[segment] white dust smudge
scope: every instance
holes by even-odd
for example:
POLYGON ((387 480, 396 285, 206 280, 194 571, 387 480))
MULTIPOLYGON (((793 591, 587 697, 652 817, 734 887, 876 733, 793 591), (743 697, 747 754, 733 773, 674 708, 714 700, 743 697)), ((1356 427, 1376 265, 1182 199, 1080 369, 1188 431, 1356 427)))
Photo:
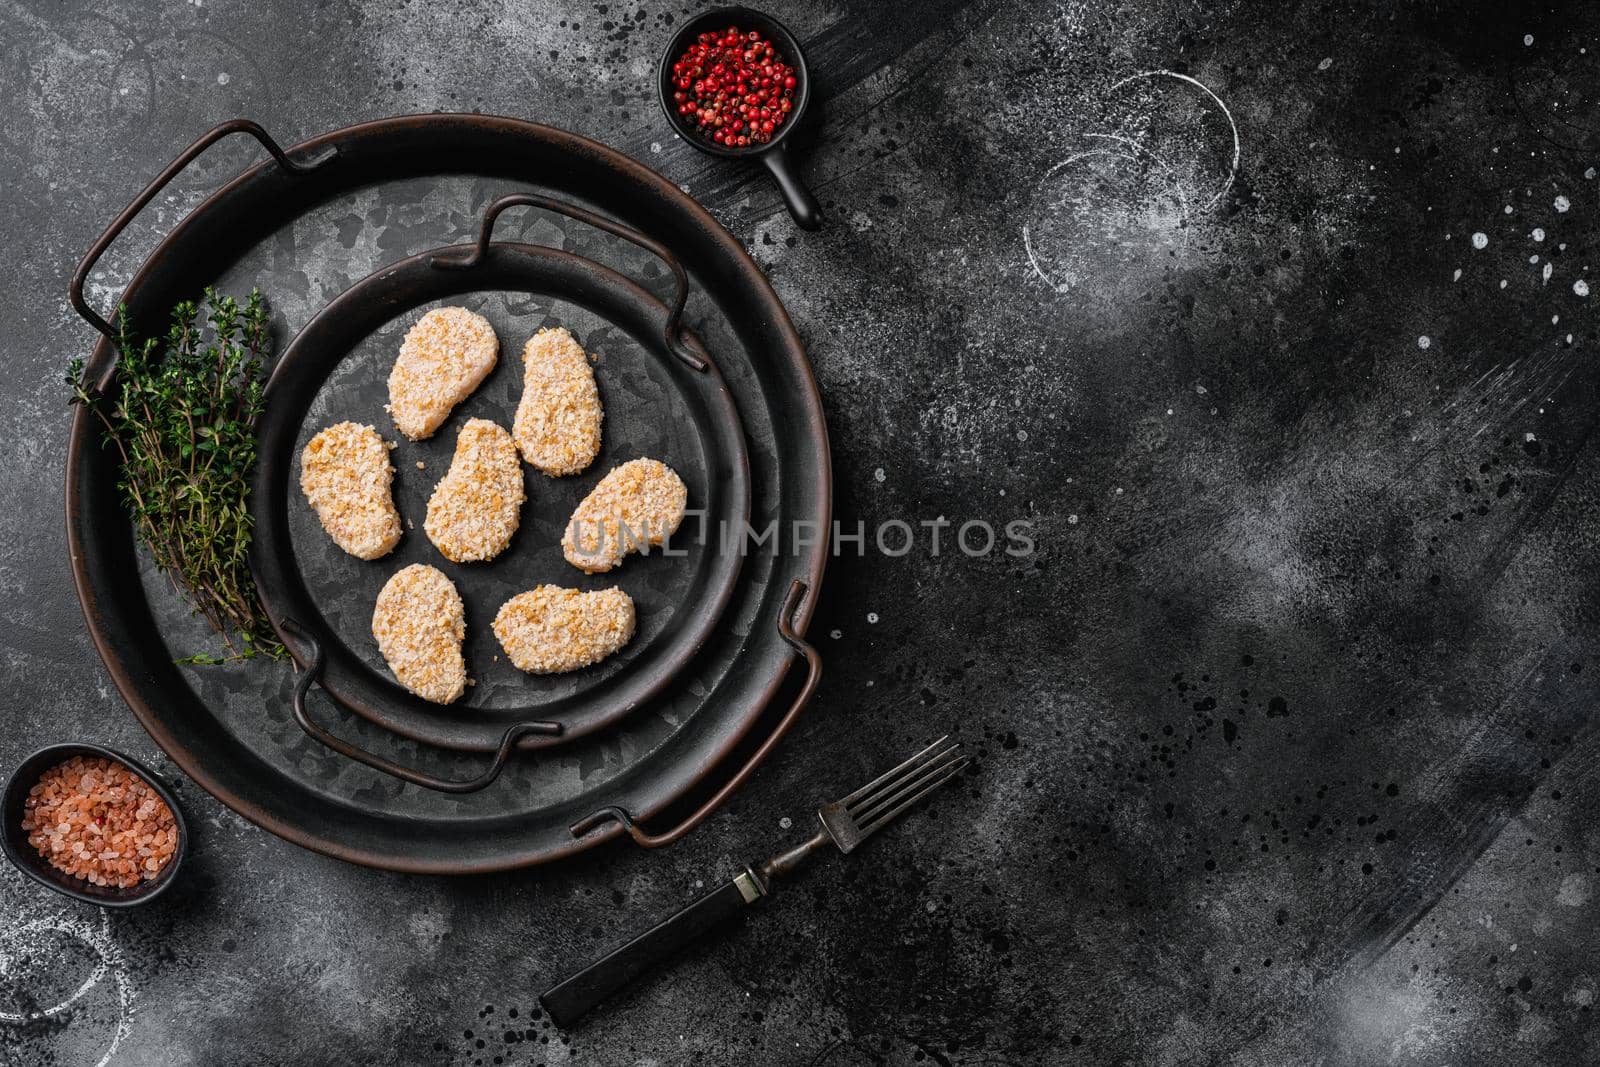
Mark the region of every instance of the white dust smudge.
POLYGON ((1417 338, 1417 345, 1419 349, 1426 350, 1431 347, 1431 338, 1427 335, 1422 335, 1417 338))
POLYGON ((1573 283, 1572 289, 1575 294, 1580 297, 1588 297, 1590 290, 1586 281, 1579 279, 1573 283))
POLYGON ((1556 899, 1559 904, 1569 907, 1579 907, 1587 903, 1592 897, 1592 888, 1589 876, 1583 873, 1572 873, 1564 877, 1558 891, 1556 899))
POLYGON ((1488 243, 1488 236, 1484 233, 1480 231, 1472 234, 1471 243, 1475 249, 1481 250, 1487 247, 1488 243))
POLYGON ((1554 208, 1559 213, 1566 213, 1570 208, 1570 200, 1564 195, 1558 195, 1554 201, 1554 208))
POLYGON ((96 966, 74 992, 50 1007, 19 1013, 0 1010, 0 1024, 25 1024, 60 1015, 81 1000, 109 974, 115 982, 117 999, 117 1019, 110 1044, 94 1067, 106 1067, 131 1029, 134 993, 121 950, 110 936, 109 916, 102 910, 98 929, 84 921, 60 917, 36 919, 13 926, 0 933, 0 974, 10 975, 18 957, 50 955, 49 944, 55 934, 72 937, 86 944, 97 956, 96 966))

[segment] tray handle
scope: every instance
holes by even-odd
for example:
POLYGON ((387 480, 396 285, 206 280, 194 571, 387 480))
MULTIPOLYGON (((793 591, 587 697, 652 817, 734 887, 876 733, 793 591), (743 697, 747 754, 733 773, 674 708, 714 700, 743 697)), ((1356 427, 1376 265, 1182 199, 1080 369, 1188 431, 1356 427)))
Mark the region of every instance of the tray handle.
POLYGON ((611 806, 596 811, 573 824, 569 829, 574 837, 581 837, 610 819, 622 825, 637 844, 647 848, 659 848, 676 842, 696 827, 726 801, 728 797, 744 783, 788 731, 810 700, 820 680, 822 668, 820 653, 793 628, 798 607, 807 590, 805 582, 794 580, 781 609, 777 625, 780 636, 807 662, 807 675, 802 688, 773 730, 739 770, 696 810, 674 828, 659 834, 648 833, 624 808, 611 806))
MULTIPOLYGON (((366 751, 336 736, 310 718, 306 705, 311 686, 320 679, 326 658, 321 643, 302 626, 292 619, 284 619, 283 626, 310 648, 310 660, 300 674, 293 696, 293 717, 306 734, 334 751, 376 770, 419 786, 445 793, 460 794, 478 791, 488 786, 499 776, 516 744, 522 737, 533 734, 559 735, 563 728, 559 723, 535 720, 513 724, 503 735, 493 759, 483 772, 471 779, 447 779, 434 776, 366 751)), ((324 691, 332 702, 343 706, 342 702, 324 686, 324 691)))
POLYGON ((290 159, 273 138, 258 124, 250 120, 239 118, 224 122, 207 131, 184 150, 134 198, 92 245, 79 264, 70 284, 69 292, 71 305, 86 322, 115 344, 118 336, 112 326, 87 304, 83 290, 92 269, 112 242, 119 236, 141 210, 152 200, 190 163, 214 143, 234 133, 247 133, 264 147, 281 168, 291 174, 305 174, 325 164, 337 154, 336 148, 312 163, 298 163, 290 159))
POLYGON ((650 252, 665 263, 675 278, 676 294, 664 326, 664 338, 668 351, 693 370, 704 372, 707 368, 705 361, 695 354, 683 338, 684 329, 680 321, 686 305, 689 287, 688 275, 676 257, 663 245, 633 228, 578 206, 537 194, 523 193, 504 196, 491 203, 484 214, 474 246, 462 255, 441 255, 432 257, 432 265, 443 269, 462 270, 477 267, 487 253, 496 221, 505 210, 518 206, 539 207, 589 225, 618 237, 650 252))

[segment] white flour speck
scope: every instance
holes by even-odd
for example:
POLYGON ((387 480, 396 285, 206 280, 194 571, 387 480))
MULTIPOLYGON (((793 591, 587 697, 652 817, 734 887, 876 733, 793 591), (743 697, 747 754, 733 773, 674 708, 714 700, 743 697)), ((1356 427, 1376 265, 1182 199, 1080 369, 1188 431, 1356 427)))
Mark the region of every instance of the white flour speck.
POLYGON ((1333 63, 1333 59, 1330 57, 1325 57, 1320 62, 1318 66, 1318 71, 1325 71, 1331 67, 1333 63))
POLYGON ((219 73, 216 80, 219 85, 228 85, 232 77, 227 72, 219 73))
POLYGON ((1079 520, 1079 516, 1075 513, 1068 516, 1068 520, 1069 524, 1074 525, 1078 524, 1079 520))
POLYGON ((1431 347, 1431 338, 1427 335, 1420 335, 1417 339, 1417 345, 1419 349, 1426 350, 1431 347))
POLYGON ((1535 228, 1530 235, 1535 242, 1542 242, 1545 238, 1545 231, 1541 228, 1535 228))
POLYGON ((838 629, 830 630, 830 639, 837 640, 842 637, 842 631, 838 629))
POLYGON ((1452 281, 1458 281, 1462 275, 1462 270, 1458 268, 1454 271, 1452 281))
POLYGON ((1553 263, 1546 263, 1543 268, 1542 273, 1542 277, 1543 283, 1547 284, 1553 273, 1553 263))
POLYGON ((1555 210, 1560 213, 1566 213, 1570 208, 1570 200, 1564 195, 1558 195, 1554 201, 1555 210))
POLYGON ((1488 241, 1487 235, 1480 231, 1474 233, 1471 238, 1472 245, 1476 249, 1481 250, 1487 247, 1488 241))
POLYGON ((785 816, 779 819, 779 825, 781 829, 787 830, 791 828, 793 824, 792 818, 788 816, 785 816))
POLYGON ((1597 171, 1594 167, 1590 167, 1583 173, 1586 180, 1593 180, 1596 176, 1597 171))
POLYGON ((1587 297, 1589 294, 1589 287, 1586 281, 1579 279, 1574 282, 1572 288, 1574 293, 1580 297, 1587 297))
POLYGON ((1534 38, 1532 34, 1524 35, 1523 42, 1524 46, 1530 46, 1534 43, 1534 38))
POLYGON ((875 612, 867 612, 866 619, 869 624, 877 624, 879 621, 879 615, 875 612))
POLYGON ((1592 895, 1592 885, 1589 876, 1583 873, 1572 873, 1564 877, 1558 890, 1556 899, 1559 904, 1569 907, 1580 907, 1588 903, 1592 895))
POLYGON ((877 482, 882 483, 886 480, 886 473, 882 467, 874 469, 873 476, 877 482))

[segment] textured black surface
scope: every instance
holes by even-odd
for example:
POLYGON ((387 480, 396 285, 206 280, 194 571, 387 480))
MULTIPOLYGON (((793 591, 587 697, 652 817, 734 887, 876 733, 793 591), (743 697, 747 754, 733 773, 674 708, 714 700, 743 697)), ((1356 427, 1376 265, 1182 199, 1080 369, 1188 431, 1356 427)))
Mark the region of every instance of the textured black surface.
MULTIPOLYGON (((377 874, 313 856, 263 834, 180 782, 196 845, 182 883, 148 910, 103 919, 0 871, 0 1020, 58 1003, 110 958, 106 973, 64 1011, 21 1025, 0 1021, 0 1050, 18 1063, 124 1063, 308 1062, 547 1063, 1593 1062, 1599 795, 1592 718, 1597 540, 1594 298, 1580 294, 1596 253, 1600 17, 1586 5, 969 4, 786 6, 780 13, 806 42, 827 120, 803 158, 831 222, 820 234, 797 234, 763 179, 672 142, 648 93, 656 50, 683 8, 513 3, 0 4, 0 235, 11 252, 3 339, 9 457, 0 470, 0 654, 11 709, 0 764, 51 740, 93 738, 162 763, 101 672, 71 595, 60 518, 64 363, 92 340, 64 300, 76 256, 146 177, 211 122, 246 113, 287 141, 367 117, 426 109, 477 109, 551 121, 612 143, 687 186, 752 247, 805 335, 829 409, 841 522, 950 519, 940 553, 836 559, 814 628, 830 667, 815 708, 733 805, 659 855, 619 846, 564 867, 459 882, 377 874), (926 815, 847 860, 818 868, 729 937, 565 1037, 534 1012, 539 988, 806 828, 806 811, 949 729, 968 740, 980 770, 926 815), (1036 522, 1036 556, 972 559, 949 549, 956 525, 1021 517, 1036 522)), ((158 232, 251 156, 239 145, 205 162, 108 260, 92 296, 104 307, 158 232)), ((399 211, 295 300, 310 304, 411 246, 399 211)))

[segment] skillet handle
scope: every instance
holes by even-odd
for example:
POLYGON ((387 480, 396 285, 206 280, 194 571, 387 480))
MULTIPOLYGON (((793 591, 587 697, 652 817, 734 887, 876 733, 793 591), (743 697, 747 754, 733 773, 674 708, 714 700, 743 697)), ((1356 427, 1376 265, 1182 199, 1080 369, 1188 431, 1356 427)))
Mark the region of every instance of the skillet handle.
POLYGON ((707 365, 684 340, 681 320, 688 296, 689 284, 687 273, 675 256, 663 245, 633 228, 578 206, 537 194, 512 194, 500 198, 489 205, 482 220, 474 246, 461 256, 445 255, 432 257, 432 265, 442 269, 465 270, 478 266, 487 253, 496 221, 505 210, 518 206, 539 207, 589 225, 623 239, 651 253, 664 262, 673 275, 677 289, 663 330, 667 349, 679 360, 696 371, 705 372, 707 365))
POLYGON ((91 325, 115 345, 117 336, 111 325, 87 304, 83 291, 90 272, 111 243, 120 235, 138 213, 152 200, 190 163, 214 143, 233 133, 247 133, 264 147, 281 168, 293 175, 305 174, 323 165, 336 155, 336 150, 312 163, 298 163, 290 159, 261 126, 250 120, 239 118, 221 123, 205 133, 184 150, 136 196, 92 245, 80 263, 71 281, 69 291, 71 306, 91 325))
MULTIPOLYGON (((559 735, 563 729, 559 723, 544 721, 528 721, 515 724, 507 729, 489 766, 475 778, 461 780, 436 777, 366 751, 336 736, 310 719, 305 702, 312 684, 319 680, 325 661, 322 644, 295 620, 285 619, 282 625, 310 647, 311 657, 296 685, 293 697, 293 711, 296 721, 309 736, 337 752, 362 764, 413 784, 441 792, 456 794, 475 792, 488 786, 499 776, 516 744, 523 736, 534 734, 559 735)), ((339 699, 324 687, 324 692, 337 704, 339 699)))
POLYGON ((822 210, 815 197, 800 177, 795 163, 789 155, 786 143, 780 143, 775 149, 762 153, 759 158, 774 180, 789 212, 798 226, 807 231, 817 231, 824 221, 822 210))
POLYGON ((693 813, 677 826, 660 834, 651 834, 638 824, 625 809, 615 806, 600 809, 573 824, 569 829, 574 837, 580 837, 609 820, 613 820, 624 826, 636 843, 647 848, 657 848, 674 843, 691 831, 726 801, 729 796, 745 782, 792 726, 811 698, 820 680, 822 668, 820 653, 795 631, 793 623, 799 604, 807 590, 806 584, 796 579, 792 584, 783 604, 777 625, 780 635, 807 663, 807 675, 801 690, 773 730, 739 770, 693 813))

